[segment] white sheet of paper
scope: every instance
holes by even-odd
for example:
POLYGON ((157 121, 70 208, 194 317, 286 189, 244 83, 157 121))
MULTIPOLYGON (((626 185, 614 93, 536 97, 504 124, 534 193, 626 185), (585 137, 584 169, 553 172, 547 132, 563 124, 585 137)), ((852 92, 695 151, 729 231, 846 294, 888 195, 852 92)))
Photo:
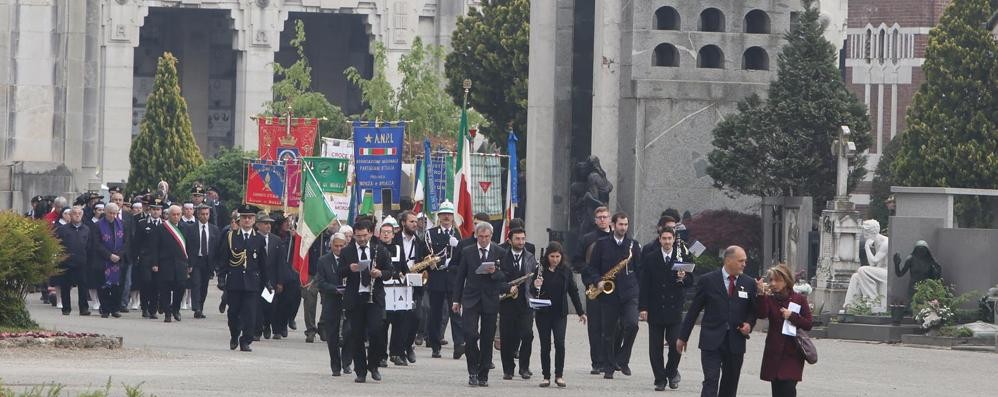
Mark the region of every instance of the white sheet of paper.
POLYGON ((496 262, 484 262, 476 269, 475 273, 478 274, 488 274, 486 270, 489 266, 496 266, 496 262))
POLYGON ((267 302, 271 304, 274 298, 275 294, 275 293, 270 290, 266 288, 265 287, 261 293, 261 297, 267 302))
POLYGON ((551 300, 547 299, 542 299, 530 298, 528 302, 530 308, 535 309, 547 307, 551 307, 551 300))
POLYGON ((680 270, 684 271, 688 273, 692 273, 694 271, 695 267, 695 263, 686 263, 678 262, 673 264, 672 269, 674 271, 680 271, 680 270))
POLYGON ((694 243, 689 247, 688 247, 691 253, 698 257, 706 250, 706 248, 703 244, 698 241, 694 241, 694 243))
POLYGON ((408 285, 415 287, 423 287, 423 282, 422 275, 419 273, 409 273, 405 275, 408 285))
MULTIPOLYGON (((797 336, 797 327, 791 324, 789 320, 785 320, 783 324, 782 333, 789 336, 797 336)), ((800 313, 801 306, 798 303, 790 302, 787 309, 793 313, 800 313)))

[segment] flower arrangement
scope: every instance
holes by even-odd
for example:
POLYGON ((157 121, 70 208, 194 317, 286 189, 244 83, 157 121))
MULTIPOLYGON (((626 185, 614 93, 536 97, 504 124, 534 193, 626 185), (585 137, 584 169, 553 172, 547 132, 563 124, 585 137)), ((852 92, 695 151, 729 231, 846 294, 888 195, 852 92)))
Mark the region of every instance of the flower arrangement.
POLYGON ((933 330, 942 326, 952 320, 955 314, 951 308, 944 304, 940 303, 937 298, 926 303, 916 314, 915 319, 920 322, 923 329, 933 330))

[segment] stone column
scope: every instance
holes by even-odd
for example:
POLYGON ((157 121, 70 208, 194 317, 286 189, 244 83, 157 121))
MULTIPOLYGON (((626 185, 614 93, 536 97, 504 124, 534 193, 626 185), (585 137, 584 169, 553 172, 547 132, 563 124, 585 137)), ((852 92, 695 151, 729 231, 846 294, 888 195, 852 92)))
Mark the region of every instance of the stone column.
POLYGON ((101 18, 100 95, 103 100, 100 106, 99 126, 102 132, 100 162, 101 175, 102 182, 119 182, 127 180, 129 172, 129 152, 131 143, 134 49, 139 43, 139 31, 148 12, 148 8, 133 1, 108 1, 103 8, 101 18))
POLYGON ((178 68, 182 70, 180 85, 182 95, 187 103, 188 111, 192 126, 192 132, 199 149, 205 156, 209 156, 208 132, 209 88, 211 52, 211 40, 209 28, 211 19, 205 13, 186 17, 181 23, 183 27, 179 32, 183 58, 178 60, 178 68))
POLYGON ((241 147, 245 150, 256 150, 258 146, 258 130, 255 121, 250 118, 265 112, 264 104, 273 99, 272 90, 274 78, 273 68, 274 54, 279 48, 280 35, 288 16, 287 12, 282 12, 279 5, 268 2, 261 7, 259 2, 245 2, 232 11, 233 25, 236 31, 234 47, 238 51, 237 58, 235 106, 234 113, 235 129, 234 146, 241 147))
POLYGON ((621 0, 599 0, 595 5, 593 68, 592 146, 591 153, 599 158, 609 181, 616 187, 610 196, 610 208, 614 209, 620 206, 617 198, 621 185, 619 175, 620 170, 618 166, 619 149, 620 103, 620 73, 622 58, 621 28, 623 8, 621 0))
POLYGON ((572 0, 531 1, 530 18, 530 51, 526 160, 528 169, 526 211, 529 216, 526 233, 536 241, 544 241, 547 237, 546 229, 567 230, 569 225, 570 148, 571 131, 566 127, 571 118, 572 32, 573 24, 572 11, 574 6, 572 0))

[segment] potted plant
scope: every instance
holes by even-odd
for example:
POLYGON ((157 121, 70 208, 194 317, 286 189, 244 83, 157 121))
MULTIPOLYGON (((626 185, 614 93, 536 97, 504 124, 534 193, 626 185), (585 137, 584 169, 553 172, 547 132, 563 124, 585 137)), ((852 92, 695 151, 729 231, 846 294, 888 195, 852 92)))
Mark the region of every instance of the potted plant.
POLYGON ((954 314, 951 308, 946 305, 941 303, 937 298, 926 303, 915 315, 915 319, 920 322, 922 328, 928 330, 929 335, 936 335, 941 327, 949 322, 953 318, 954 314))

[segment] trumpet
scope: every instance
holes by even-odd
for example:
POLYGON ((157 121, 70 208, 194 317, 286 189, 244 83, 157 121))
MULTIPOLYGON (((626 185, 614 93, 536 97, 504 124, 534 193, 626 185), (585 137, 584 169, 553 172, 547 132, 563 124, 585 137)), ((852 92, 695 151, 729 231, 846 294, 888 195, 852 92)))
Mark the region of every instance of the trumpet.
POLYGON ((437 264, 443 259, 435 254, 430 254, 420 261, 415 263, 409 272, 416 273, 421 273, 422 279, 424 285, 428 282, 428 271, 437 269, 437 264))
MULTIPOLYGON (((524 275, 511 281, 508 285, 512 286, 520 284, 527 280, 535 274, 532 273, 528 273, 524 275)), ((517 299, 519 295, 518 289, 516 292, 510 293, 506 293, 500 294, 500 300, 511 299, 517 299)))
POLYGON ((633 255, 633 249, 630 249, 628 257, 619 262, 605 274, 603 276, 601 280, 604 284, 602 289, 598 288, 597 284, 590 285, 586 290, 587 299, 593 300, 599 297, 600 294, 606 294, 608 295, 613 293, 615 289, 615 279, 618 272, 626 268, 633 255))

